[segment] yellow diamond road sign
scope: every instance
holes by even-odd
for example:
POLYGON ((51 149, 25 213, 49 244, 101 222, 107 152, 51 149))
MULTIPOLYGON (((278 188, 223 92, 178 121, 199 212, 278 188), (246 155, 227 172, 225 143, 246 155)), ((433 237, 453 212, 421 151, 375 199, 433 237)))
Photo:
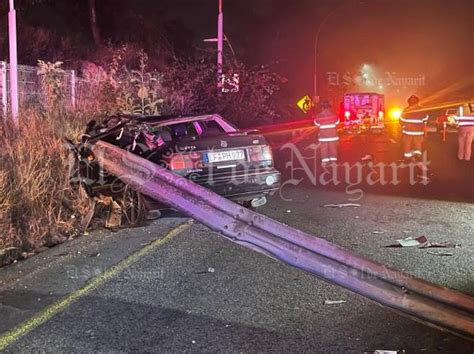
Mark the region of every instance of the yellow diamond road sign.
POLYGON ((308 113, 314 106, 314 104, 311 98, 307 95, 306 95, 297 102, 297 106, 305 113, 308 113))

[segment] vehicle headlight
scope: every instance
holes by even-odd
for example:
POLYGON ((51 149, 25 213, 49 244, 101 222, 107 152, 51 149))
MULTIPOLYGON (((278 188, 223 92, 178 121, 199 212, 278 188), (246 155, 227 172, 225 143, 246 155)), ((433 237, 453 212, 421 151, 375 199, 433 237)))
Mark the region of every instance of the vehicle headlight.
POLYGON ((267 176, 265 181, 267 185, 267 186, 271 186, 277 182, 277 180, 275 176, 271 175, 269 176, 267 176))

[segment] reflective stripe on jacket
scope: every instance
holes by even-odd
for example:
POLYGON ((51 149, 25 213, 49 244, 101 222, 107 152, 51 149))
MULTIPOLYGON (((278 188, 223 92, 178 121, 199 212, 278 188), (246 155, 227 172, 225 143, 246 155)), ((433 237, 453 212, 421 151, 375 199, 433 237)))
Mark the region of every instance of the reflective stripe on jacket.
POLYGON ((407 107, 403 112, 400 118, 400 122, 402 125, 402 133, 406 135, 415 136, 420 136, 424 135, 425 131, 424 130, 425 126, 423 125, 427 122, 429 115, 421 116, 418 110, 422 108, 418 106, 412 107, 407 107))
POLYGON ((325 110, 317 114, 314 121, 315 125, 319 127, 319 142, 331 142, 339 140, 337 132, 337 125, 339 122, 339 117, 333 112, 329 110, 325 110))
POLYGON ((472 126, 474 126, 474 113, 469 110, 470 109, 465 110, 463 106, 460 106, 458 111, 459 115, 455 115, 454 118, 456 121, 459 127, 472 126), (470 113, 472 115, 466 115, 470 113))

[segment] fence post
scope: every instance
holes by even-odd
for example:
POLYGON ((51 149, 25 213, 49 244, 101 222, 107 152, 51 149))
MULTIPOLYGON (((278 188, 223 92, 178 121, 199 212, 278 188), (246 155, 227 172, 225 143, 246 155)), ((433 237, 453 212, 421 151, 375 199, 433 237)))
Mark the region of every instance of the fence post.
POLYGON ((7 79, 7 66, 6 62, 2 61, 0 63, 0 73, 1 97, 2 110, 3 114, 3 119, 7 119, 8 108, 8 104, 7 79))
POLYGON ((70 80, 71 92, 71 104, 73 109, 76 109, 76 75, 75 70, 71 70, 70 80))
POLYGON ((9 87, 10 101, 11 110, 10 111, 12 119, 14 125, 18 128, 19 124, 18 116, 19 112, 19 103, 18 80, 17 45, 17 36, 16 15, 16 11, 14 7, 14 1, 10 0, 9 3, 10 10, 8 14, 9 36, 9 58, 10 56, 9 69, 10 83, 9 87))

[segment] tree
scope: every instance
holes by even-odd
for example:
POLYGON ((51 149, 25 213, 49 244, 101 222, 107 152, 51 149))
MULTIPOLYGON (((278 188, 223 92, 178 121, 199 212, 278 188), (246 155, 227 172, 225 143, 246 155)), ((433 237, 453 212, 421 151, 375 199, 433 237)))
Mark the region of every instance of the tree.
POLYGON ((90 22, 90 26, 92 34, 94 41, 97 46, 100 46, 102 41, 101 38, 100 29, 97 21, 96 0, 88 0, 89 16, 90 22))
MULTIPOLYGON (((97 11, 96 0, 88 0, 88 8, 90 28, 91 32, 94 42, 97 46, 101 45, 102 41, 100 28, 97 19, 97 11)), ((34 5, 41 4, 52 3, 56 0, 19 0, 18 3, 24 6, 34 5)))
POLYGON ((227 58, 226 63, 225 74, 230 77, 237 73, 240 81, 240 90, 235 93, 220 93, 217 88, 216 81, 216 68, 213 55, 203 55, 202 57, 181 59, 175 58, 175 60, 163 74, 163 86, 166 91, 164 109, 164 113, 185 115, 194 114, 220 113, 240 127, 246 127, 271 123, 278 119, 280 115, 280 109, 277 96, 282 86, 287 80, 265 66, 248 67, 236 59, 227 58))

